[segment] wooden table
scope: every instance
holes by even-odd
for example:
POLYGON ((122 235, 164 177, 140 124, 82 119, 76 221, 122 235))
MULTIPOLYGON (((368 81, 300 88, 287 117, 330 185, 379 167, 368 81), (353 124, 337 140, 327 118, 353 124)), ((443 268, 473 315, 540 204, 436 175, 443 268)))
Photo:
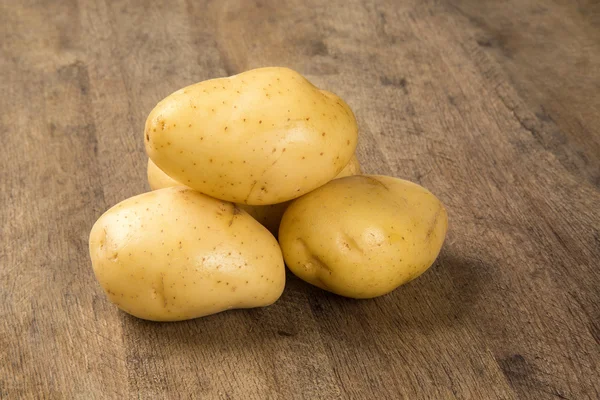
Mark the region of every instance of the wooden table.
POLYGON ((97 399, 143 398, 298 399, 600 399, 600 7, 595 0, 417 0, 387 1, 337 0, 250 1, 0 0, 0 16, 0 398, 97 399), (325 293, 290 276, 282 299, 266 309, 233 311, 181 323, 150 323, 125 315, 108 302, 93 276, 86 245, 92 222, 108 207, 147 189, 142 133, 146 116, 159 99, 186 84, 266 65, 290 66, 318 85, 338 93, 352 106, 361 127, 358 155, 366 171, 407 178, 428 187, 448 206, 451 228, 438 262, 424 276, 384 297, 358 302, 325 293))

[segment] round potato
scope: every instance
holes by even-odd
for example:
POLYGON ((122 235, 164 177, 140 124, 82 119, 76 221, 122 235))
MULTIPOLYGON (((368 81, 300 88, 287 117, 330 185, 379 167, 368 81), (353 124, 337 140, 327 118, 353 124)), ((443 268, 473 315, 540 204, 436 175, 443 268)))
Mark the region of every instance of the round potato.
MULTIPOLYGON (((260 223, 268 229, 273 235, 277 236, 280 222, 284 212, 290 202, 261 206, 255 206, 243 204, 238 204, 238 206, 247 212, 260 223)), ((153 163, 149 158, 147 170, 148 181, 152 190, 176 186, 185 186, 170 177, 153 163)), ((351 159, 341 172, 336 177, 336 179, 342 177, 360 174, 361 170, 359 162, 354 154, 351 159)))
POLYGON ((438 255, 444 241, 447 228, 447 214, 443 205, 432 193, 415 183, 387 176, 359 175, 334 180, 291 203, 284 214, 279 231, 279 240, 287 266, 298 277, 318 287, 343 296, 355 298, 371 298, 385 294, 417 277, 430 267, 438 255))
POLYGON ((237 203, 260 205, 281 203, 300 196, 324 184, 335 177, 344 167, 353 155, 357 141, 357 125, 354 115, 346 103, 334 94, 320 90, 295 71, 285 68, 270 67, 252 70, 230 77, 204 81, 179 90, 160 101, 147 118, 144 134, 146 152, 158 167, 179 182, 213 197, 237 203))
POLYGON ((184 187, 172 187, 138 195, 116 205, 101 216, 91 230, 89 246, 94 273, 111 301, 124 311, 140 318, 157 321, 173 321, 195 318, 234 308, 250 308, 270 305, 280 297, 285 284, 285 270, 280 249, 274 237, 262 226, 245 212, 233 204, 215 199, 184 187))

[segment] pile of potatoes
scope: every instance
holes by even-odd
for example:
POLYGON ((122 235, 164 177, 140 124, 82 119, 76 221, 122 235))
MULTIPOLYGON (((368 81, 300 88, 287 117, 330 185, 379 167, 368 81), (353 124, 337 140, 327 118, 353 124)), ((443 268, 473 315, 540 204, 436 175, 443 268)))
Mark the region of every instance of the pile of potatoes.
POLYGON ((152 191, 125 200, 103 213, 90 232, 89 248, 95 276, 111 301, 124 311, 140 318, 158 321, 174 321, 200 317, 230 309, 260 307, 274 303, 285 289, 285 265, 299 278, 322 289, 350 298, 370 298, 383 295, 420 275, 433 264, 442 246, 448 225, 445 207, 432 193, 417 184, 388 176, 362 175, 355 152, 359 132, 353 112, 343 100, 331 92, 318 89, 297 72, 286 68, 260 68, 225 78, 204 81, 176 91, 157 104, 148 117, 143 136, 148 157, 148 180, 152 191))

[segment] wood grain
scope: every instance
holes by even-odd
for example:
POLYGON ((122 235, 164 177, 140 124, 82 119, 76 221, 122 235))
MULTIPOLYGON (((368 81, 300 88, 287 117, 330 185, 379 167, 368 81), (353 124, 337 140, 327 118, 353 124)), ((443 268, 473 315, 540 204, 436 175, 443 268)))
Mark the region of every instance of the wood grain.
POLYGON ((525 129, 529 130, 545 149, 555 155, 564 167, 575 175, 585 178, 596 187, 600 187, 600 140, 595 127, 600 121, 600 98, 597 94, 600 88, 600 8, 597 2, 582 0, 573 2, 560 0, 550 1, 541 0, 524 2, 516 0, 498 2, 465 0, 448 1, 474 26, 476 42, 501 64, 523 103, 518 105, 514 112, 525 129), (531 119, 531 112, 537 117, 531 119))
POLYGON ((68 0, 60 2, 0 0, 0 91, 0 361, 0 398, 95 399, 148 398, 267 399, 595 399, 600 398, 600 248, 600 10, 594 1, 509 0, 497 1, 452 0, 212 1, 142 1, 68 0), (360 125, 359 157, 366 171, 405 177, 429 188, 447 205, 451 222, 447 241, 438 261, 424 276, 384 297, 367 301, 348 300, 313 288, 289 275, 283 298, 266 309, 232 311, 183 323, 160 324, 134 319, 109 304, 94 279, 87 250, 87 236, 95 219, 112 204, 147 190, 142 132, 146 116, 158 100, 184 85, 269 64, 295 68, 317 84, 342 96, 352 106, 360 125))

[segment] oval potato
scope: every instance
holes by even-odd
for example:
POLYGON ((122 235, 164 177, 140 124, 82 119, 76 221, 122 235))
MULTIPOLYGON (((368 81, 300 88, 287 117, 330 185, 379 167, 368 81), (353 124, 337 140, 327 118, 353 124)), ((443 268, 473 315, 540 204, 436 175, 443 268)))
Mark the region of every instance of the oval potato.
POLYGON ((146 152, 158 167, 179 182, 213 197, 233 202, 254 205, 263 205, 281 203, 300 196, 324 184, 335 177, 344 167, 353 155, 357 142, 357 124, 352 111, 344 101, 332 93, 320 90, 295 71, 285 68, 270 67, 252 70, 230 77, 204 81, 179 90, 160 101, 147 118, 144 134, 146 152))
POLYGON ((279 231, 279 240, 287 266, 296 276, 318 287, 346 297, 365 298, 380 296, 417 277, 430 267, 438 255, 444 241, 447 228, 447 214, 443 205, 432 193, 415 183, 387 176, 358 175, 334 180, 291 203, 284 214, 279 231))
POLYGON ((285 284, 285 270, 280 249, 274 237, 262 226, 245 212, 233 204, 214 199, 185 187, 172 187, 138 195, 115 205, 100 217, 91 230, 89 246, 93 269, 97 279, 111 301, 124 311, 140 318, 157 321, 173 321, 195 318, 234 308, 260 307, 270 305, 280 297, 285 284))
MULTIPOLYGON (((243 204, 238 204, 238 206, 247 212, 260 223, 268 229, 273 235, 277 236, 280 222, 284 212, 290 202, 261 206, 254 206, 243 204)), ((147 175, 149 184, 152 190, 176 186, 185 186, 170 177, 153 163, 151 159, 148 159, 147 175)), ((336 177, 336 179, 342 177, 360 174, 361 170, 360 163, 354 154, 351 159, 341 172, 336 177)))

